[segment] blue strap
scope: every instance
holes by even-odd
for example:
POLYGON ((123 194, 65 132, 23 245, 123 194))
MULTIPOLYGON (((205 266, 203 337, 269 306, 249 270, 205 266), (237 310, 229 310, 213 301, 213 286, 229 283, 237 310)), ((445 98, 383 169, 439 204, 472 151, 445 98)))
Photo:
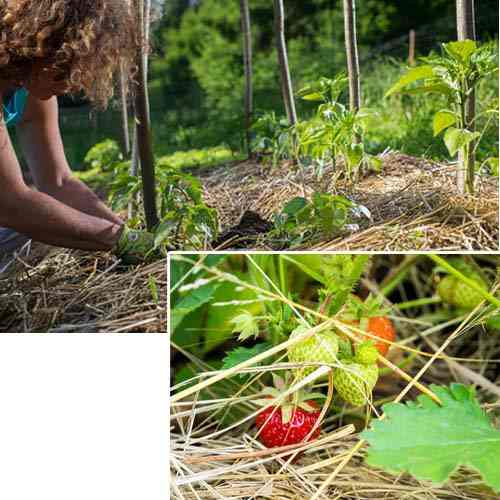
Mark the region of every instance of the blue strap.
POLYGON ((25 88, 21 88, 16 91, 7 104, 3 106, 4 114, 4 119, 7 126, 12 126, 18 124, 22 118, 26 105, 28 96, 28 92, 25 88))

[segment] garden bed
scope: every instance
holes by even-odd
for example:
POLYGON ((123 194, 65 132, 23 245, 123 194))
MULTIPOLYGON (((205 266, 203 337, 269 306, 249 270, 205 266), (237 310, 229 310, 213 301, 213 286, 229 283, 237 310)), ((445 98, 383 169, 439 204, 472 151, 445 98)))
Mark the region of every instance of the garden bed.
POLYGON ((226 239, 219 248, 282 249, 283 245, 267 237, 265 233, 255 235, 249 243, 247 235, 242 236, 243 244, 239 244, 238 235, 233 230, 247 211, 255 212, 265 221, 270 221, 273 215, 281 211, 286 202, 298 196, 310 197, 315 191, 344 195, 369 209, 372 219, 358 220, 359 228, 353 232, 346 232, 327 241, 307 241, 292 250, 378 250, 382 251, 431 250, 498 250, 498 178, 484 176, 479 178, 475 196, 459 195, 455 186, 455 166, 392 152, 382 155, 383 165, 381 174, 369 174, 351 186, 342 178, 336 179, 331 165, 325 169, 321 180, 317 179, 311 168, 302 173, 290 162, 284 162, 275 168, 253 161, 242 162, 230 168, 226 166, 216 167, 198 174, 203 184, 205 202, 218 211, 222 232, 237 236, 226 239))
POLYGON ((115 256, 104 252, 89 252, 51 248, 40 244, 35 244, 29 259, 19 259, 7 277, 0 276, 0 331, 7 332, 137 332, 166 332, 167 277, 165 259, 151 264, 135 267, 123 267, 115 256))

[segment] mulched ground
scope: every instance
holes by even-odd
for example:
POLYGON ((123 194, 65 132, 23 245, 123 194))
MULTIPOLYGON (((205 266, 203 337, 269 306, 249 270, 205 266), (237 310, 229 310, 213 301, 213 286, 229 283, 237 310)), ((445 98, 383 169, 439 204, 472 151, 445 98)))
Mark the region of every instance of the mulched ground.
POLYGON ((53 248, 37 244, 28 259, 20 259, 8 275, 0 275, 0 332, 82 332, 87 333, 100 332, 166 333, 167 299, 167 263, 166 259, 147 265, 125 268, 115 256, 104 252, 95 253, 53 248))
POLYGON ((319 180, 311 168, 301 172, 290 162, 284 162, 275 168, 253 161, 242 162, 231 167, 221 166, 197 173, 203 184, 205 202, 218 210, 223 238, 218 240, 218 249, 243 249, 274 250, 283 248, 266 236, 266 223, 291 199, 297 196, 309 196, 316 191, 343 195, 368 208, 373 220, 355 220, 360 228, 354 232, 346 232, 329 241, 309 241, 292 250, 361 250, 372 251, 443 250, 498 250, 498 178, 480 176, 475 196, 463 196, 458 193, 455 186, 455 166, 392 152, 382 155, 383 167, 380 174, 370 173, 353 185, 334 173, 332 167, 326 168, 319 180))

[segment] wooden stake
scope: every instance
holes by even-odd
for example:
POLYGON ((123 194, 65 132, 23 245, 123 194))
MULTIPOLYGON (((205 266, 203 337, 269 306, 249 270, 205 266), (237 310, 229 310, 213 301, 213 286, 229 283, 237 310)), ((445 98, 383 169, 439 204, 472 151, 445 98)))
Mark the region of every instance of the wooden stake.
POLYGON ((283 0, 274 0, 275 22, 276 39, 282 89, 283 97, 288 118, 290 124, 295 125, 297 121, 297 117, 293 92, 293 87, 290 73, 286 46, 285 33, 285 16, 283 0))
POLYGON ((408 61, 410 66, 414 66, 415 64, 416 39, 416 34, 415 30, 411 29, 409 33, 409 56, 408 61))
POLYGON ((242 27, 244 47, 243 55, 245 74, 245 122, 246 142, 247 154, 250 159, 252 157, 251 138, 251 128, 253 116, 253 83, 252 79, 253 67, 252 40, 250 12, 248 0, 240 0, 241 21, 242 27))

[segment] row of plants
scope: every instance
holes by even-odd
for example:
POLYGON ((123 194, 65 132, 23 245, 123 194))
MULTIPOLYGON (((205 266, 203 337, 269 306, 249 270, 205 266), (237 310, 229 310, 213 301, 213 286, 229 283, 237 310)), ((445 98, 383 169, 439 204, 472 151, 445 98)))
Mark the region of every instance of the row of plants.
MULTIPOLYGON (((500 332, 499 260, 496 256, 444 258, 436 255, 402 256, 395 270, 389 266, 397 261, 396 257, 357 255, 282 255, 220 255, 174 256, 170 266, 171 296, 171 340, 174 351, 173 370, 173 403, 196 395, 197 404, 225 401, 222 405, 212 404, 213 411, 207 419, 216 422, 216 434, 250 432, 267 447, 283 454, 283 446, 309 442, 334 429, 335 415, 354 423, 361 432, 355 451, 368 441, 367 463, 393 473, 408 472, 419 479, 442 484, 459 465, 478 470, 488 486, 500 492, 500 431, 493 426, 493 418, 483 410, 473 388, 459 384, 427 387, 413 376, 423 364, 445 359, 442 354, 448 345, 463 335, 480 335, 495 340, 500 332), (395 395, 378 402, 374 397, 378 380, 393 372, 423 393, 414 402, 403 393, 393 380, 395 395), (443 332, 444 343, 433 356, 414 344, 421 336, 443 332), (366 280, 377 284, 376 292, 368 293, 366 280), (210 372, 210 377, 199 380, 200 370, 210 372), (418 283, 413 294, 409 293, 411 283, 418 283)), ((300 457, 292 448, 290 460, 300 457)))
MULTIPOLYGON (((328 163, 336 167, 342 161, 343 171, 348 179, 352 180, 360 169, 380 171, 382 161, 370 152, 370 136, 381 121, 379 109, 367 107, 356 111, 349 110, 340 98, 347 87, 348 79, 343 73, 332 79, 323 78, 303 88, 296 94, 304 100, 320 103, 311 119, 303 120, 292 126, 273 112, 260 116, 254 126, 256 137, 254 146, 257 151, 268 156, 274 166, 283 158, 292 159, 301 167, 313 165, 320 175, 328 163)), ((386 99, 393 102, 396 95, 401 99, 407 96, 437 95, 439 109, 427 125, 435 137, 442 135, 444 144, 451 160, 455 160, 458 153, 467 158, 471 149, 477 150, 486 134, 493 132, 498 128, 498 98, 493 96, 485 102, 480 102, 480 109, 475 118, 475 131, 471 131, 465 120, 467 97, 498 72, 495 46, 491 44, 479 46, 474 41, 443 43, 443 55, 433 54, 422 59, 422 64, 407 71, 385 94, 386 99)), ((498 156, 496 143, 467 173, 469 191, 473 192, 474 176, 477 171, 498 175, 498 156)))

